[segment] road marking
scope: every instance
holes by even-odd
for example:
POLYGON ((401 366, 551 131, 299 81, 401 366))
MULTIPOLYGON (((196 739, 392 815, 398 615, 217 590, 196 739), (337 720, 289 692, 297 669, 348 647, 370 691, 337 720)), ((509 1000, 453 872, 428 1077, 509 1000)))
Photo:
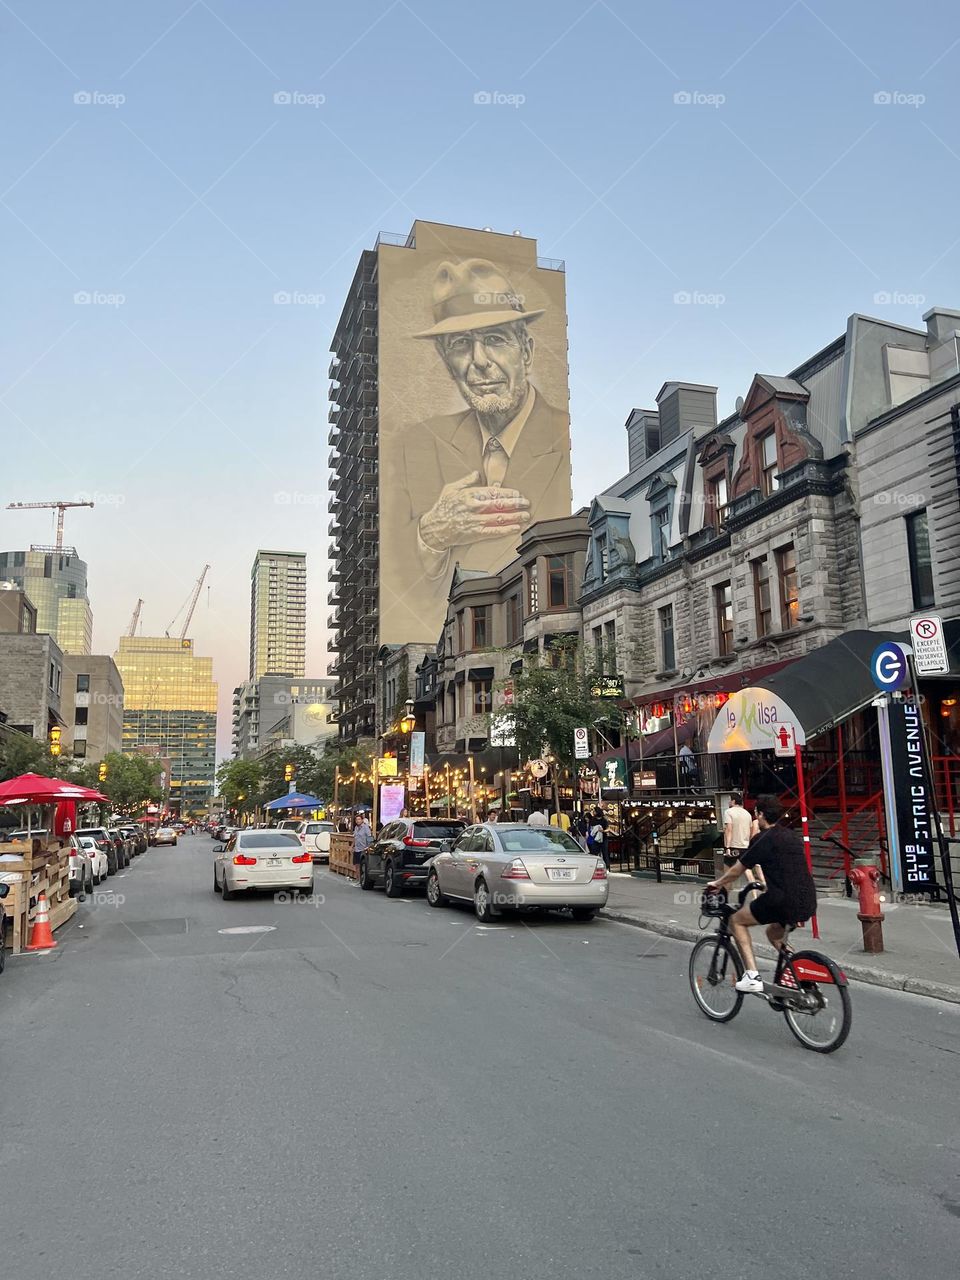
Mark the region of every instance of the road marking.
POLYGON ((276 930, 276 926, 268 925, 253 925, 251 926, 239 926, 226 928, 218 930, 218 934, 227 934, 231 935, 244 934, 258 934, 276 930))

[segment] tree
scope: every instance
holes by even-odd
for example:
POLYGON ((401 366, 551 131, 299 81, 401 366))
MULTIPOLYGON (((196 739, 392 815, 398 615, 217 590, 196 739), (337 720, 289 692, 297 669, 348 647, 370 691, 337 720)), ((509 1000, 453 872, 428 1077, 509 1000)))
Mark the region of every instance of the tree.
POLYGON ((217 772, 218 793, 225 799, 229 807, 235 809, 250 810, 260 803, 263 779, 260 762, 254 760, 237 759, 223 762, 217 772))
POLYGON ((497 713, 498 722, 515 737, 521 761, 549 754, 564 768, 575 769, 574 730, 585 725, 594 737, 596 732, 620 731, 624 723, 623 713, 613 699, 599 697, 595 690, 603 673, 595 665, 585 663, 579 644, 572 640, 557 640, 545 655, 532 655, 522 671, 513 678, 514 702, 497 713))
MULTIPOLYGON (((126 755, 116 751, 106 754, 101 763, 106 766, 107 776, 104 780, 89 779, 88 783, 107 796, 115 810, 128 811, 152 801, 159 801, 162 796, 159 761, 137 753, 126 755)), ((99 764, 95 768, 99 775, 99 764)))

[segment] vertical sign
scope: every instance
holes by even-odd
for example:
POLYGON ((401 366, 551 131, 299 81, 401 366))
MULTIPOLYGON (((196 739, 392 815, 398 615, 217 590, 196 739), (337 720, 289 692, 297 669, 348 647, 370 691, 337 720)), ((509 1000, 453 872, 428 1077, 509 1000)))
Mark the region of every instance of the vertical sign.
POLYGON ((892 701, 887 710, 887 722, 890 758, 885 780, 893 792, 887 796, 888 825, 891 829, 891 865, 895 884, 902 892, 928 892, 936 887, 935 840, 932 809, 924 765, 925 740, 921 706, 915 700, 892 701))
POLYGON ((384 824, 395 820, 401 813, 405 805, 405 788, 403 784, 391 784, 383 783, 380 788, 380 822, 384 824))
POLYGON ((422 777, 424 773, 425 759, 425 733, 421 731, 413 731, 410 736, 409 761, 409 773, 411 777, 422 777))
POLYGON ((590 757, 588 729, 585 727, 578 727, 574 729, 574 753, 576 759, 586 759, 590 757))
POLYGON ((941 615, 934 613, 911 617, 910 624, 916 670, 917 674, 923 676, 948 673, 950 668, 941 615))

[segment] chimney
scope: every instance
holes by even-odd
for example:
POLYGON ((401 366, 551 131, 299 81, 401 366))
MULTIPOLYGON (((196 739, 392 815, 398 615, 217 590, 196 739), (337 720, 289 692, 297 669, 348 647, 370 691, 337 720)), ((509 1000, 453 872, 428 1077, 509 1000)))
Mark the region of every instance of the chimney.
POLYGON ((718 387, 684 382, 666 382, 657 396, 659 411, 661 445, 669 443, 688 431, 693 430, 696 438, 700 438, 717 426, 716 396, 718 387))
POLYGON ((951 376, 960 370, 960 311, 941 308, 933 308, 923 315, 923 319, 927 327, 929 360, 931 382, 936 382, 951 376))
POLYGON ((639 468, 646 459, 658 451, 660 444, 659 416, 657 410, 633 408, 625 424, 628 436, 628 465, 631 472, 639 468))

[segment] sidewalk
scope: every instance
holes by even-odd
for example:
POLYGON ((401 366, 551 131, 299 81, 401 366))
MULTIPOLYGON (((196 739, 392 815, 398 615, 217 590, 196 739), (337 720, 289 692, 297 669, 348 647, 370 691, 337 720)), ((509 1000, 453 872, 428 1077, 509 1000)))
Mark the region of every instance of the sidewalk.
MULTIPOLYGON (((815 943, 809 926, 792 935, 795 949, 821 948, 842 967, 849 978, 960 1004, 960 964, 955 947, 949 911, 945 906, 884 904, 884 954, 874 956, 864 954, 856 900, 830 897, 821 899, 818 919, 821 936, 815 943)), ((693 941, 700 936, 698 907, 703 885, 695 882, 657 882, 621 873, 611 873, 609 902, 602 912, 606 917, 672 937, 693 941)), ((773 958, 773 951, 765 942, 757 948, 758 957, 773 958)))

